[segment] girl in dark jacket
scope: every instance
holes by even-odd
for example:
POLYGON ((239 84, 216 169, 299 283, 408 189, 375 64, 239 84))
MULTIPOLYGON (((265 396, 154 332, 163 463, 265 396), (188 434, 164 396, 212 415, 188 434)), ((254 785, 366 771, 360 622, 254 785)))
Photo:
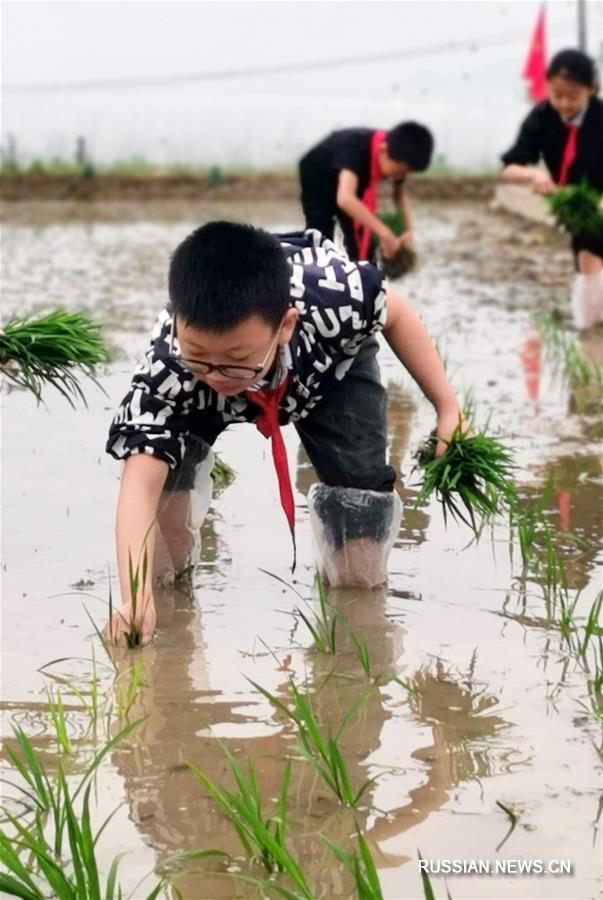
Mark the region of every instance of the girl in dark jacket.
MULTIPOLYGON (((598 87, 594 62, 579 50, 565 50, 558 53, 551 62, 547 73, 550 89, 549 99, 537 105, 524 120, 515 143, 502 157, 504 165, 503 176, 505 180, 531 185, 536 193, 547 195, 566 185, 578 184, 585 179, 603 195, 603 102, 597 95, 598 87), (542 158, 547 169, 536 166, 542 158)), ((577 273, 572 294, 572 306, 576 327, 583 329, 603 320, 603 227, 597 233, 574 237, 572 246, 575 256, 577 273)))

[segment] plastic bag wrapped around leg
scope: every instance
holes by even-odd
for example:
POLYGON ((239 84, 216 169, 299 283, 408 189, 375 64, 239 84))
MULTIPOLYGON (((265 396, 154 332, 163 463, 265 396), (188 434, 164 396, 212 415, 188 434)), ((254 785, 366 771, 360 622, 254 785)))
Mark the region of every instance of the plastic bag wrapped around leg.
POLYGON ((180 467, 169 474, 159 507, 154 577, 156 581, 163 583, 170 582, 199 562, 201 549, 200 531, 211 502, 213 489, 212 471, 215 457, 210 447, 203 442, 196 442, 195 447, 189 447, 180 467))
POLYGON ((399 529, 402 512, 402 502, 396 492, 379 492, 352 488, 332 487, 320 484, 312 487, 308 496, 310 518, 319 567, 324 580, 334 587, 358 586, 372 588, 384 583, 387 579, 387 564, 390 551, 399 529))

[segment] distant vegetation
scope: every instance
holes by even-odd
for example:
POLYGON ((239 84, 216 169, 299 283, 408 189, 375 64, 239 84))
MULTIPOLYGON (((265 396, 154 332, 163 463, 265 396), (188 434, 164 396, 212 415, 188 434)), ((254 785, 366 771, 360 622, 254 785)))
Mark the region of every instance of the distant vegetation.
MULTIPOLYGON (((98 164, 87 161, 82 162, 72 161, 59 157, 54 157, 47 159, 37 158, 25 163, 3 157, 0 163, 0 176, 29 175, 40 175, 56 177, 66 176, 75 177, 93 177, 97 175, 111 175, 138 178, 146 178, 156 176, 202 178, 214 186, 221 184, 226 177, 242 177, 256 175, 261 171, 250 167, 240 167, 224 168, 218 165, 208 166, 177 162, 163 165, 151 161, 141 156, 135 156, 105 164, 98 164)), ((280 168, 268 170, 276 173, 294 176, 294 168, 280 168)))
MULTIPOLYGON (((55 177, 67 176, 74 177, 93 177, 97 175, 111 175, 145 179, 153 176, 202 178, 214 186, 220 184, 227 177, 245 177, 267 172, 294 177, 296 173, 296 165, 267 167, 260 170, 250 166, 238 166, 228 167, 217 164, 207 165, 174 161, 170 163, 160 164, 141 155, 137 155, 103 164, 94 161, 88 151, 85 139, 78 138, 73 159, 56 156, 29 158, 18 152, 15 140, 9 141, 0 147, 0 176, 29 175, 43 175, 55 177)), ((450 165, 444 154, 437 154, 428 172, 413 177, 441 178, 456 177, 490 177, 496 174, 495 170, 484 168, 465 169, 450 165)))

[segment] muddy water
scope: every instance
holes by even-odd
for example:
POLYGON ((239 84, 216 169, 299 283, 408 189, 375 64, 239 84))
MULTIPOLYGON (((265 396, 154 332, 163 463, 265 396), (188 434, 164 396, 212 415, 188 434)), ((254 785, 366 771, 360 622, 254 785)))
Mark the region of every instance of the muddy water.
MULTIPOLYGON (((289 580, 290 547, 265 442, 249 427, 232 428, 216 449, 239 475, 215 500, 204 527, 203 558, 191 582, 163 595, 159 634, 152 648, 116 659, 121 678, 115 682, 83 607, 102 624, 113 568, 112 528, 119 468, 103 451, 106 428, 165 293, 165 270, 170 251, 197 221, 190 206, 168 216, 120 221, 108 207, 96 221, 52 221, 20 210, 19 221, 4 225, 4 295, 5 313, 45 304, 87 308, 105 323, 117 356, 101 379, 107 395, 89 386, 89 408, 74 410, 49 393, 45 409, 19 391, 3 392, 3 702, 5 735, 13 722, 23 726, 51 767, 57 760, 43 687, 64 677, 85 684, 94 644, 103 696, 117 701, 134 661, 143 657, 145 686, 129 717, 147 716, 135 741, 115 751, 98 773, 96 798, 98 821, 123 802, 99 848, 104 865, 123 850, 122 881, 136 898, 146 896, 153 879, 135 887, 157 861, 179 850, 209 847, 240 854, 231 828, 190 774, 188 759, 221 783, 229 777, 218 738, 241 760, 254 759, 267 799, 278 793, 285 755, 295 744, 293 729, 249 684, 249 677, 286 701, 290 675, 311 690, 320 720, 335 726, 367 687, 367 678, 343 637, 338 660, 316 653, 302 623, 293 614, 300 598, 261 568, 289 580)), ((319 898, 349 897, 350 882, 321 840, 323 834, 347 848, 357 821, 368 833, 387 899, 422 897, 416 848, 428 859, 572 860, 572 876, 452 876, 447 881, 452 898, 589 898, 598 896, 601 848, 598 820, 601 768, 583 673, 566 657, 537 584, 520 595, 504 522, 475 547, 464 526, 444 525, 438 506, 414 511, 411 452, 434 424, 429 406, 385 347, 382 371, 390 389, 391 455, 402 474, 400 491, 407 508, 391 559, 388 589, 331 593, 330 598, 368 644, 375 674, 394 672, 416 689, 411 695, 394 682, 374 688, 342 742, 354 785, 380 776, 354 815, 341 808, 307 766, 295 765, 290 792, 290 841, 319 898), (518 812, 518 824, 505 841, 510 824, 499 803, 518 812)), ((572 391, 547 367, 531 315, 552 305, 565 310, 570 263, 561 245, 544 245, 545 234, 471 206, 438 208, 424 204, 419 217, 423 266, 401 286, 434 333, 459 391, 472 389, 480 420, 505 435, 517 454, 521 491, 537 496, 550 474, 554 485, 549 514, 557 527, 589 539, 596 549, 574 553, 567 567, 572 590, 582 589, 579 609, 587 609, 598 587, 597 555, 601 534, 600 420, 589 393, 572 391)), ((294 588, 307 597, 312 593, 313 560, 305 495, 314 477, 292 430, 286 429, 290 460, 296 471, 299 566, 294 588)), ((224 875, 224 865, 213 862, 179 882, 187 899, 253 896, 255 890, 224 875)), ((294 207, 203 208, 199 217, 238 216, 285 229, 299 225, 294 207)), ((86 718, 67 688, 68 716, 76 753, 67 764, 74 776, 92 756, 94 744, 86 718)), ((105 714, 97 722, 98 740, 118 727, 105 714)), ((601 355, 601 334, 586 338, 588 353, 601 355)), ((447 893, 442 878, 432 878, 437 897, 447 893)))

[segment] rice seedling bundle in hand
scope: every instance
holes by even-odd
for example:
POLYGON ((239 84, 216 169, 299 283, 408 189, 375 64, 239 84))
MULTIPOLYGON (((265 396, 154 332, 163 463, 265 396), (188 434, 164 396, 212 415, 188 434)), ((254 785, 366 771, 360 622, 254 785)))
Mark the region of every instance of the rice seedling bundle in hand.
MULTIPOLYGON (((385 276, 391 279, 396 279, 401 277, 411 271, 416 267, 417 257, 416 253, 412 248, 406 247, 401 247, 393 257, 385 258, 381 255, 380 265, 385 276)), ((382 212, 379 216, 380 220, 397 236, 402 235, 406 229, 404 217, 400 208, 382 212)))
POLYGON ((515 497, 515 490, 512 478, 514 466, 510 452, 496 440, 482 433, 474 435, 458 425, 449 442, 435 435, 431 435, 416 454, 417 466, 421 471, 423 479, 416 505, 421 506, 434 494, 442 505, 445 522, 449 514, 455 519, 460 519, 477 533, 476 519, 486 521, 512 505, 515 497), (438 441, 446 443, 448 448, 443 456, 436 458, 435 454, 438 441))
POLYGON ((94 374, 95 366, 108 360, 108 354, 101 337, 100 326, 84 314, 56 311, 44 316, 38 317, 13 318, 9 321, 0 337, 0 365, 4 374, 13 381, 29 390, 40 400, 44 385, 52 385, 73 405, 74 398, 85 400, 78 378, 81 373, 95 381, 94 374))
POLYGON ((601 198, 600 193, 583 180, 580 184, 566 187, 547 198, 552 212, 559 223, 571 234, 575 236, 594 234, 603 229, 603 211, 599 206, 601 198))

